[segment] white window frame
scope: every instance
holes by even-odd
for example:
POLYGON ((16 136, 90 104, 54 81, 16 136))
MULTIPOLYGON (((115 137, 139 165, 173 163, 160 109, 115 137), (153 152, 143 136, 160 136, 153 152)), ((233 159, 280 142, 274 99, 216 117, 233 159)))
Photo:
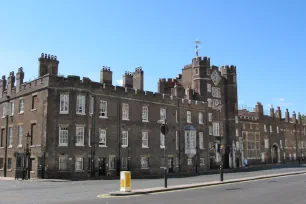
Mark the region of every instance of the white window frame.
POLYGON ((213 136, 220 136, 220 123, 218 122, 213 122, 213 136))
POLYGON ((210 92, 212 91, 212 87, 211 84, 208 83, 207 86, 207 91, 210 92))
POLYGON ((89 98, 89 114, 92 115, 93 115, 94 109, 94 98, 95 97, 91 96, 89 98))
POLYGON ((269 139, 264 139, 264 145, 267 150, 269 147, 269 139))
POLYGON ((201 112, 199 112, 198 118, 199 116, 198 121, 199 119, 199 124, 204 124, 203 115, 203 113, 201 112))
POLYGON ((209 135, 213 135, 213 129, 211 125, 209 125, 209 135))
POLYGON ((82 157, 75 157, 75 171, 84 171, 84 158, 82 157))
POLYGON ((107 136, 106 129, 99 128, 99 147, 106 147, 107 145, 107 136))
POLYGON ((121 160, 121 168, 123 169, 127 169, 128 167, 128 157, 122 157, 121 160))
POLYGON ((105 118, 109 117, 107 115, 108 104, 107 101, 103 100, 100 100, 99 113, 99 117, 101 118, 105 118))
POLYGON ((203 132, 199 132, 199 149, 205 149, 204 146, 204 136, 203 132))
POLYGON ((236 129, 236 136, 239 137, 239 129, 236 129))
POLYGON ((142 132, 142 148, 149 148, 149 143, 148 138, 149 140, 148 136, 148 132, 142 132))
POLYGON ((19 113, 24 113, 24 99, 20 99, 19 102, 19 113))
POLYGON ((142 122, 148 122, 149 120, 148 121, 149 107, 147 106, 142 106, 142 122))
POLYGON ((196 131, 188 130, 189 131, 185 131, 185 149, 195 149, 196 147, 196 131))
POLYGON ((270 127, 270 132, 273 132, 273 128, 271 124, 270 127))
POLYGON ((84 115, 86 114, 85 110, 86 104, 86 96, 81 94, 79 94, 77 95, 76 108, 76 114, 79 115, 84 115))
POLYGON ((9 138, 8 142, 8 146, 10 149, 13 145, 13 127, 9 127, 8 131, 9 129, 8 134, 9 132, 8 138, 9 138))
POLYGON ((192 123, 191 120, 191 111, 187 111, 187 123, 192 123))
POLYGON ((212 87, 212 96, 216 98, 221 98, 221 95, 220 88, 216 87, 212 87))
POLYGON ((2 109, 2 116, 5 117, 8 113, 8 103, 4 103, 2 109))
POLYGON ((204 166, 205 164, 205 158, 201 157, 203 158, 200 158, 200 166, 204 166))
POLYGON ((110 156, 109 159, 109 169, 111 170, 115 170, 116 157, 114 156, 110 156))
POLYGON ((212 107, 212 99, 210 98, 207 99, 208 105, 208 107, 212 107))
POLYGON ((59 146, 68 146, 69 134, 68 127, 65 127, 59 126, 59 146), (66 141, 66 142, 63 141, 67 140, 66 141))
POLYGON ((76 130, 75 141, 75 146, 84 146, 84 135, 85 131, 84 130, 86 129, 82 126, 76 126, 76 130))
POLYGON ((122 103, 122 120, 129 120, 129 104, 125 103, 122 103))
POLYGON ((166 109, 164 108, 160 108, 160 120, 162 121, 166 120, 166 109))
POLYGON ((91 147, 91 128, 88 128, 88 146, 91 147))
POLYGON ((279 135, 279 127, 277 125, 277 132, 279 135))
POLYGON ((10 115, 13 116, 14 114, 14 101, 12 101, 8 104, 10 104, 10 115))
POLYGON ((128 147, 128 131, 122 131, 122 138, 121 142, 122 140, 121 146, 124 147, 128 147))
POLYGON ((63 93, 61 94, 60 95, 60 112, 58 113, 63 114, 68 114, 69 112, 69 94, 65 94, 63 93))
POLYGON ((265 123, 264 126, 264 132, 267 132, 267 127, 265 123))
POLYGON ((212 113, 208 113, 208 121, 211 122, 212 122, 212 113))
POLYGON ((68 169, 68 157, 66 156, 59 156, 58 162, 59 160, 58 170, 61 171, 67 171, 68 169))
POLYGON ((141 159, 141 169, 149 169, 149 157, 142 156, 141 159))
POLYGON ((24 126, 20 125, 18 127, 18 147, 22 147, 22 142, 23 136, 22 138, 23 134, 23 127, 24 126))
POLYGON ((160 134, 160 148, 163 148, 161 149, 165 148, 165 135, 161 133, 160 134))

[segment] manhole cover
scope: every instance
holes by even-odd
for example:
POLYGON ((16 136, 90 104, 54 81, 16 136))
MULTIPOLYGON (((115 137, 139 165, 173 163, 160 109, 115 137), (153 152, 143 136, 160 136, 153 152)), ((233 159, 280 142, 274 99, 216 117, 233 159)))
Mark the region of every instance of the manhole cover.
POLYGON ((242 188, 228 188, 230 189, 225 189, 228 190, 240 190, 242 188))

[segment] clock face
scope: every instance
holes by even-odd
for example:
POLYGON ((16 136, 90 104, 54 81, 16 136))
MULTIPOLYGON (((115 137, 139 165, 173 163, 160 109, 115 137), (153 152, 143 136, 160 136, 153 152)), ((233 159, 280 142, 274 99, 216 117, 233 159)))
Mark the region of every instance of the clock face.
POLYGON ((218 73, 219 72, 215 71, 211 74, 211 78, 214 84, 217 85, 218 85, 219 81, 220 83, 221 78, 218 73))

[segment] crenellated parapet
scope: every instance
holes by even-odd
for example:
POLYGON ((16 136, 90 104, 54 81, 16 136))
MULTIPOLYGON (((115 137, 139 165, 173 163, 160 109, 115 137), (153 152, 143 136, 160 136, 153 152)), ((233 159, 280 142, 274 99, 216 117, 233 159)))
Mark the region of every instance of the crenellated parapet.
POLYGON ((179 79, 169 78, 168 79, 164 78, 160 78, 158 82, 158 92, 162 94, 164 93, 167 94, 171 94, 172 91, 175 85, 179 85, 180 84, 179 79))
POLYGON ((192 66, 199 66, 210 67, 210 58, 206 56, 203 57, 199 56, 197 57, 192 59, 192 66))

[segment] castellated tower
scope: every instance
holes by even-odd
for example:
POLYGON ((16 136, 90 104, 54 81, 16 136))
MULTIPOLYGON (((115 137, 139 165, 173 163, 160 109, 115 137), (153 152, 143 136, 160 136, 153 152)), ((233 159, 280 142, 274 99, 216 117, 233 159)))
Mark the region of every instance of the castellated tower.
POLYGON ((230 148, 232 145, 233 141, 237 141, 236 134, 235 135, 236 127, 236 122, 235 120, 237 116, 238 118, 238 96, 237 92, 236 71, 236 66, 233 65, 229 66, 228 65, 220 67, 221 74, 224 78, 224 86, 223 90, 224 98, 224 106, 225 121, 226 119, 224 136, 226 146, 225 147, 225 166, 228 166, 228 162, 229 162, 228 158, 230 153, 230 148))
POLYGON ((51 54, 46 54, 42 53, 40 58, 38 59, 39 61, 39 67, 38 76, 40 77, 48 74, 51 75, 58 75, 58 67, 59 61, 57 60, 57 56, 49 55, 51 54))

